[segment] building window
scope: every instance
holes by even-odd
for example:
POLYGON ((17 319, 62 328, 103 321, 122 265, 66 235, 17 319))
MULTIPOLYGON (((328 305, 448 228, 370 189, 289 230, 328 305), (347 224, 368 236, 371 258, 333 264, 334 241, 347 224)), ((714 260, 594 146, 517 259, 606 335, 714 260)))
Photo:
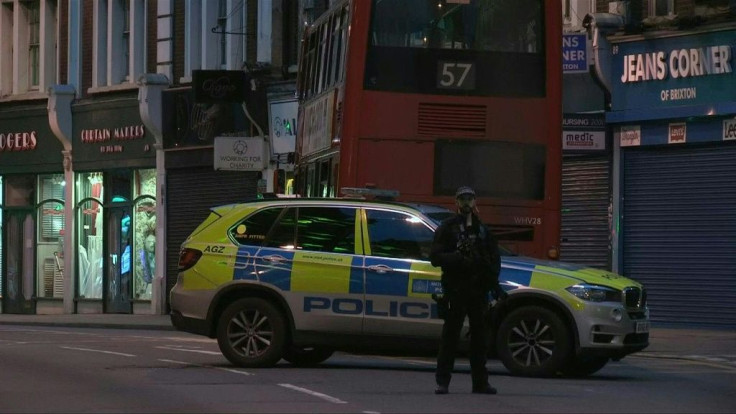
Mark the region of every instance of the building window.
POLYGON ((227 69, 227 22, 228 18, 227 11, 227 0, 219 0, 218 9, 217 25, 220 37, 219 44, 220 42, 220 55, 219 62, 222 69, 227 69))
POLYGON ((185 9, 185 60, 184 75, 180 82, 190 82, 193 70, 213 69, 234 70, 240 70, 245 61, 246 49, 246 37, 247 7, 255 2, 236 0, 186 0, 185 9))
MULTIPOLYGON (((3 0, 0 5, 0 98, 12 95, 20 95, 32 92, 44 91, 47 87, 57 83, 57 30, 57 0, 33 0, 29 1, 13 0, 3 0)), ((29 99, 38 98, 30 95, 29 99)))
POLYGON ((28 17, 29 43, 28 49, 29 53, 28 64, 29 62, 29 89, 38 89, 40 77, 40 5, 38 1, 30 2, 25 4, 28 17))
POLYGON ((94 33, 93 56, 93 88, 112 86, 122 84, 132 84, 145 72, 146 56, 146 24, 147 4, 146 0, 99 0, 94 3, 93 21, 94 33))
MULTIPOLYGON (((123 68, 130 68, 130 36, 131 32, 130 21, 130 0, 120 0, 122 11, 122 21, 123 25, 122 30, 122 36, 123 68)), ((123 81, 129 80, 129 74, 127 70, 123 77, 123 81)))

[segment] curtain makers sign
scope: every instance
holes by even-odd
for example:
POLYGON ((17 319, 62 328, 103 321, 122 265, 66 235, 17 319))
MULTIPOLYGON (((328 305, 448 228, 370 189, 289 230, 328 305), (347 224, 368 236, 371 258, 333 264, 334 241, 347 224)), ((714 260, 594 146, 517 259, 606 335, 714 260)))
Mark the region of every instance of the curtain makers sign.
POLYGON ((612 44, 612 107, 613 111, 689 105, 701 105, 733 101, 733 86, 736 82, 734 52, 736 52, 736 31, 728 31, 695 35, 612 44))
POLYGON ((122 101, 108 102, 101 102, 72 109, 75 119, 73 133, 73 143, 75 162, 92 163, 105 163, 110 161, 127 160, 139 160, 151 158, 155 158, 155 151, 153 147, 155 140, 153 136, 145 127, 140 117, 139 108, 136 99, 127 99, 122 101))

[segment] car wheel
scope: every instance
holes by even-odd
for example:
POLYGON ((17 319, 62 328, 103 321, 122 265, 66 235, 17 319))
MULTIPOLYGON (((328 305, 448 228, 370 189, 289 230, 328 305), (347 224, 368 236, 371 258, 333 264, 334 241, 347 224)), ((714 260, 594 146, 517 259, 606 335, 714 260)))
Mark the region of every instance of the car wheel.
POLYGON ((224 356, 235 365, 243 367, 264 367, 273 366, 281 359, 286 341, 286 324, 282 313, 273 305, 264 299, 256 298, 244 298, 236 301, 229 305, 222 314, 218 322, 217 331, 217 338, 219 347, 224 356))
POLYGON ((296 366, 309 366, 316 365, 330 358, 334 352, 332 349, 319 347, 304 348, 294 347, 290 347, 284 352, 283 359, 296 366))
POLYGON ((530 376, 550 376, 556 374, 561 367, 568 361, 571 350, 571 344, 569 332, 563 321, 557 314, 546 308, 535 306, 529 306, 514 310, 502 321, 497 334, 496 343, 499 357, 504 365, 513 375, 530 376))
POLYGON ((563 367, 561 370, 564 375, 574 377, 583 377, 591 375, 604 367, 609 361, 609 357, 577 357, 563 367))

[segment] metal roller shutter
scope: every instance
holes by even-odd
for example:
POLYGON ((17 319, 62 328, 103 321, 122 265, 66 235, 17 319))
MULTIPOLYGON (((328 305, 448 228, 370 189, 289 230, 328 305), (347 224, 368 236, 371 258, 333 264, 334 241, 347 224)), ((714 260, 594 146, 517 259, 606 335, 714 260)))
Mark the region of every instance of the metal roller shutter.
POLYGON ((652 320, 658 322, 736 327, 736 146, 729 143, 715 146, 645 149, 627 149, 624 154, 623 244, 623 270, 625 275, 646 284, 652 320))
POLYGON ((562 201, 560 258, 564 261, 582 264, 601 269, 610 269, 609 230, 609 203, 611 191, 610 184, 610 156, 606 155, 566 155, 563 160, 562 175, 562 201))
POLYGON ((258 173, 251 172, 215 171, 211 166, 201 168, 173 169, 167 170, 167 241, 166 266, 167 297, 176 282, 179 251, 180 246, 193 230, 210 214, 210 207, 239 202, 256 196, 258 173))

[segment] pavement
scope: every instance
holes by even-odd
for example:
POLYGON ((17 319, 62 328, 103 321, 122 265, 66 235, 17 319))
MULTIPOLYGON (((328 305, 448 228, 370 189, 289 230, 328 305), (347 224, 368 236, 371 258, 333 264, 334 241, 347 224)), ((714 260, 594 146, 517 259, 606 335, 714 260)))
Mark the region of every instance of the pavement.
MULTIPOLYGON (((696 327, 658 326, 654 323, 650 332, 650 346, 638 355, 648 355, 654 357, 692 357, 697 358, 710 356, 736 358, 736 330, 696 327)), ((162 330, 174 331, 169 315, 115 314, 77 314, 31 315, 0 314, 0 325, 25 325, 88 328, 162 330)))

